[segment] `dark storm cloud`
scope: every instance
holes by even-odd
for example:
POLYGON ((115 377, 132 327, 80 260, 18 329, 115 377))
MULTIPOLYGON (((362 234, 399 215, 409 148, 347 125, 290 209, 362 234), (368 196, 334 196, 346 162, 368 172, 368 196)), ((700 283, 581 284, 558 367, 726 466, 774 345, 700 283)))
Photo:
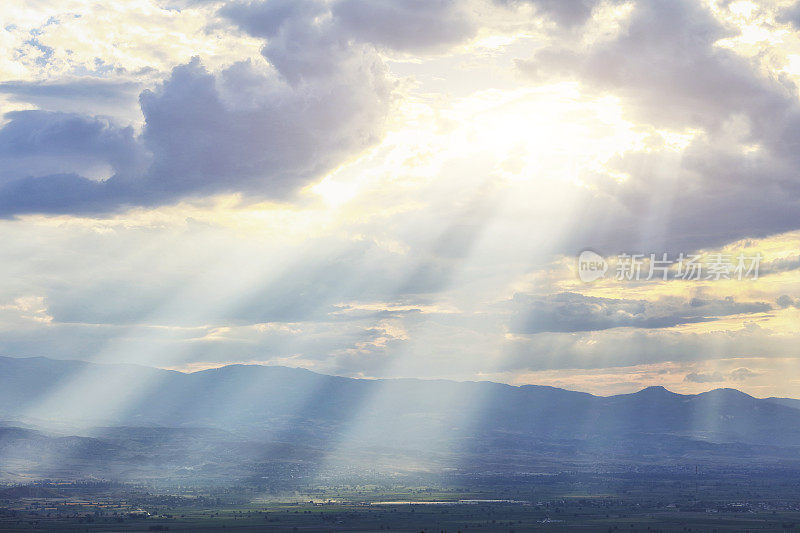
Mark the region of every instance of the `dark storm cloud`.
POLYGON ((697 298, 686 301, 674 298, 663 298, 656 301, 616 299, 586 296, 576 293, 565 292, 545 297, 537 297, 521 294, 515 295, 511 302, 514 319, 511 326, 516 333, 533 334, 547 332, 570 332, 597 331, 620 327, 647 328, 665 328, 683 324, 713 321, 725 316, 766 312, 773 308, 770 304, 759 302, 737 302, 731 298, 715 300, 705 300, 697 298))

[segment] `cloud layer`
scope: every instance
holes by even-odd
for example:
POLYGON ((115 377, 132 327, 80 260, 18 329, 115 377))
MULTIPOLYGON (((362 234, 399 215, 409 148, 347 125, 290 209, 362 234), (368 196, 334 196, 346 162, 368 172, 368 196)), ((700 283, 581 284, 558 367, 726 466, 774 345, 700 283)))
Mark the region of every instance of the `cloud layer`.
POLYGON ((580 294, 565 292, 542 298, 519 294, 515 295, 512 304, 517 316, 514 331, 524 333, 597 331, 621 327, 646 328, 667 328, 679 325, 712 321, 723 317, 740 314, 765 313, 773 308, 770 304, 762 302, 737 302, 732 298, 713 300, 696 298, 686 301, 672 297, 652 301, 644 300, 628 300, 585 296, 580 294))
POLYGON ((0 232, 5 250, 0 266, 0 352, 11 355, 46 355, 193 367, 240 361, 267 361, 350 375, 445 377, 549 382, 619 391, 662 378, 688 391, 708 384, 768 387, 792 366, 798 340, 800 213, 797 9, 760 4, 682 0, 144 0, 136 4, 113 0, 86 9, 69 0, 48 1, 48 8, 11 0, 0 36, 0 142, 0 232), (758 281, 578 281, 574 257, 587 247, 610 257, 618 253, 764 253, 758 281))

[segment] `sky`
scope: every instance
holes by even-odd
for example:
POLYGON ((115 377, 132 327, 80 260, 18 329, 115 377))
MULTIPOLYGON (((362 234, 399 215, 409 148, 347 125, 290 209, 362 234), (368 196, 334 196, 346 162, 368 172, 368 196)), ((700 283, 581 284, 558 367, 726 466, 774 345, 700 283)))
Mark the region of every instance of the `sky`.
POLYGON ((601 394, 626 393, 656 384, 686 394, 730 386, 758 396, 800 396, 800 8, 788 1, 618 0, 127 0, 5 0, 0 34, 0 355, 132 363, 189 371, 237 363, 284 365, 355 378, 410 377, 544 384, 601 394), (587 279, 586 257, 601 267, 597 279, 587 279))

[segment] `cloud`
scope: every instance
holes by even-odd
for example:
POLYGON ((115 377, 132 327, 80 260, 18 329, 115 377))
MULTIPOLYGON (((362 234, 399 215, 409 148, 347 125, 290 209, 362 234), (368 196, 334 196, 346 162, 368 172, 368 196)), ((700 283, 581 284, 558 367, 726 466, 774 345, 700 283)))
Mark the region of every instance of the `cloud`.
POLYGON ((772 308, 769 304, 761 302, 737 302, 732 298, 713 300, 693 299, 686 301, 676 298, 663 298, 653 301, 616 299, 587 296, 576 293, 566 292, 544 297, 516 294, 511 302, 514 313, 512 328, 516 333, 533 334, 548 332, 568 332, 597 331, 621 327, 648 328, 666 328, 684 324, 712 321, 725 316, 766 312, 772 308))
POLYGON ((463 41, 475 35, 478 26, 473 13, 467 10, 469 3, 462 0, 341 0, 333 4, 332 15, 344 32, 358 40, 394 50, 409 52, 424 52, 434 50, 443 50, 452 45, 463 41))
MULTIPOLYGON (((327 43, 324 48, 329 52, 336 51, 336 46, 346 48, 351 40, 389 50, 420 53, 442 51, 475 35, 478 24, 470 2, 446 0, 339 0, 332 2, 323 2, 316 0, 273 0, 267 1, 236 2, 225 5, 219 12, 252 35, 269 38, 263 54, 272 61, 280 60, 279 54, 300 43, 327 43), (295 21, 313 16, 320 22, 314 26, 298 26, 295 21)), ((308 72, 317 72, 328 58, 324 55, 315 59, 310 52, 305 60, 316 67, 308 72)))
MULTIPOLYGON (((84 124, 105 123, 104 136, 125 138, 125 146, 113 145, 109 150, 75 146, 60 153, 48 144, 29 151, 32 159, 6 165, 6 178, 0 189, 0 216, 34 213, 104 213, 139 205, 155 206, 183 199, 223 193, 243 193, 247 200, 290 199, 298 190, 381 139, 395 89, 378 49, 414 52, 443 50, 476 34, 476 19, 463 3, 448 0, 383 2, 295 0, 277 0, 268 2, 229 2, 217 8, 220 15, 253 37, 263 40, 262 54, 269 64, 254 60, 241 61, 213 73, 207 70, 198 58, 173 68, 167 79, 138 97, 145 124, 140 136, 133 136, 132 130, 83 109, 68 121, 58 114, 15 117, 0 130, 0 152, 18 150, 12 139, 22 128, 31 140, 52 136, 53 123, 76 127, 74 138, 86 137, 84 124)), ((0 87, 14 98, 57 107, 66 100, 83 101, 86 94, 96 94, 95 102, 114 101, 132 90, 129 84, 89 79, 55 83, 10 82, 0 87)))
POLYGON ((20 176, 36 176, 72 173, 87 175, 106 169, 110 174, 123 173, 138 173, 147 163, 147 155, 135 137, 133 127, 117 127, 111 120, 100 117, 89 117, 79 114, 28 110, 7 113, 5 117, 9 121, 0 130, 0 183, 8 184, 20 176))
MULTIPOLYGON (((237 193, 245 200, 293 201, 297 192, 340 166, 316 201, 248 210, 202 202, 155 210, 135 210, 112 218, 32 217, 2 223, 6 255, 2 302, 35 295, 43 305, 9 306, 2 349, 14 354, 161 359, 293 361, 339 372, 474 378, 495 369, 589 368, 667 361, 706 361, 710 358, 796 356, 797 337, 785 323, 791 311, 768 314, 772 308, 798 305, 790 286, 737 285, 737 298, 595 297, 545 288, 579 286, 554 271, 553 256, 590 247, 607 254, 688 251, 748 235, 764 235, 797 225, 797 92, 786 77, 717 44, 737 32, 697 2, 638 1, 614 14, 623 29, 605 32, 608 1, 274 0, 203 2, 194 9, 158 14, 186 38, 167 51, 162 39, 118 62, 116 48, 89 74, 110 79, 5 82, 0 87, 4 99, 44 108, 7 114, 0 130, 0 213, 106 213, 132 206, 154 206, 221 193, 237 193), (133 94, 137 108, 133 128, 121 114, 108 119, 106 108, 125 106, 133 94), (390 126, 397 135, 354 165, 346 165, 379 141, 390 126), (384 122, 401 90, 410 96, 388 126, 384 122), (581 82, 532 88, 519 85, 548 82, 561 76, 581 82), (510 59, 521 54, 525 79, 514 78, 510 59), (387 69, 416 79, 397 82, 387 69), (136 79, 148 92, 119 80, 136 79), (543 293, 524 293, 534 283, 543 293), (187 59, 200 49, 204 59, 187 59)), ((678 380, 748 379, 743 360, 726 367, 687 365, 674 374, 678 380)), ((781 259, 762 265, 762 273, 797 269, 797 257, 780 253, 781 259)), ((81 26, 69 34, 39 40, 58 58, 81 26)), ((192 0, 165 0, 162 5, 190 5, 192 0)), ((140 27, 132 21, 120 42, 140 27)))
POLYGON ((704 373, 702 372, 693 372, 686 374, 684 381, 694 383, 713 383, 729 381, 744 381, 762 374, 751 370, 745 367, 739 367, 725 374, 718 371, 704 373))
POLYGON ((529 4, 535 6, 540 14, 561 26, 569 28, 583 24, 589 20, 594 9, 603 2, 600 0, 495 0, 496 3, 509 6, 514 6, 522 4, 529 4))
POLYGON ((0 188, 0 214, 35 212, 56 213, 66 212, 79 213, 90 213, 107 211, 110 205, 119 206, 128 205, 129 194, 113 194, 107 183, 94 181, 75 174, 52 174, 41 177, 27 177, 13 181, 0 188))
POLYGON ((797 335, 791 332, 784 333, 760 327, 751 321, 739 329, 729 330, 723 328, 700 332, 677 331, 672 329, 646 329, 618 328, 600 331, 570 333, 543 333, 528 336, 518 335, 508 340, 504 348, 505 357, 497 371, 534 371, 576 368, 591 369, 666 362, 696 362, 717 359, 756 358, 785 358, 796 359, 797 335))
POLYGON ((776 19, 780 22, 791 24, 795 28, 800 28, 800 2, 795 2, 788 6, 781 8, 778 12, 776 19))
POLYGON ((0 82, 0 94, 7 94, 12 102, 23 102, 32 104, 41 110, 66 112, 79 114, 108 115, 131 121, 139 117, 132 116, 138 111, 137 100, 142 85, 137 81, 112 80, 97 78, 68 78, 57 81, 33 81, 21 80, 0 82))
POLYGON ((785 294, 777 298, 776 302, 779 308, 785 309, 791 307, 796 307, 800 308, 800 299, 797 299, 785 294))
POLYGON ((791 256, 789 257, 782 258, 767 262, 762 262, 759 269, 760 274, 765 275, 769 274, 786 272, 800 269, 800 256, 791 256))
POLYGON ((282 64, 288 77, 299 85, 289 85, 285 78, 273 72, 258 69, 250 62, 238 62, 215 75, 208 72, 197 58, 174 69, 170 77, 154 90, 142 92, 140 99, 146 125, 140 137, 134 138, 131 128, 118 127, 98 117, 39 112, 18 112, 6 115, 12 120, 0 130, 0 155, 6 154, 5 185, 0 190, 0 216, 32 212, 58 213, 111 211, 130 205, 160 205, 183 197, 228 192, 246 192, 254 198, 286 198, 341 162, 376 142, 382 136, 382 126, 392 98, 393 86, 376 55, 352 54, 327 67, 331 71, 300 79, 291 65, 282 64), (88 179, 86 165, 105 162, 114 170, 113 176, 100 183, 88 179), (152 165, 144 172, 139 168, 144 154, 152 156, 152 165), (63 168, 72 159, 82 165, 63 168))
POLYGON ((519 61, 520 67, 531 75, 547 76, 554 75, 578 76, 581 81, 614 93, 625 99, 627 113, 640 119, 660 126, 681 127, 690 126, 717 129, 733 113, 743 113, 757 121, 760 130, 776 126, 766 121, 792 104, 790 87, 760 74, 754 63, 730 50, 714 45, 720 39, 735 36, 739 29, 725 26, 703 5, 689 0, 654 0, 636 3, 627 26, 616 39, 600 43, 588 50, 558 44, 538 51, 531 60, 519 61))
POLYGON ((698 383, 708 383, 721 382, 725 380, 725 378, 720 372, 702 373, 693 372, 687 374, 683 380, 687 382, 698 383))
POLYGON ((141 101, 146 124, 142 137, 145 145, 155 156, 148 187, 151 191, 161 186, 166 195, 203 194, 230 191, 243 191, 262 197, 284 198, 348 157, 375 143, 381 136, 381 126, 390 101, 392 86, 377 61, 367 59, 355 65, 342 65, 331 75, 294 89, 267 73, 260 72, 249 62, 235 64, 216 77, 207 72, 197 60, 175 69, 170 79, 155 91, 142 93, 141 101))
POLYGON ((722 244, 746 237, 761 237, 798 228, 796 212, 800 197, 797 174, 800 163, 793 148, 800 139, 800 110, 795 83, 781 74, 767 75, 759 62, 716 44, 722 39, 738 36, 739 29, 720 22, 705 5, 691 1, 652 0, 635 3, 626 27, 617 36, 587 48, 558 41, 537 51, 531 59, 518 61, 519 68, 538 83, 557 78, 578 79, 586 90, 620 97, 625 115, 645 131, 657 128, 691 134, 690 144, 677 155, 655 132, 646 149, 623 153, 607 163, 609 174, 630 176, 622 182, 610 176, 586 176, 594 191, 581 199, 587 218, 609 222, 574 228, 571 245, 623 250, 638 246, 657 249, 690 250, 722 244))
POLYGON ((742 381, 761 375, 759 372, 755 372, 745 367, 740 367, 729 372, 728 376, 729 380, 742 381))

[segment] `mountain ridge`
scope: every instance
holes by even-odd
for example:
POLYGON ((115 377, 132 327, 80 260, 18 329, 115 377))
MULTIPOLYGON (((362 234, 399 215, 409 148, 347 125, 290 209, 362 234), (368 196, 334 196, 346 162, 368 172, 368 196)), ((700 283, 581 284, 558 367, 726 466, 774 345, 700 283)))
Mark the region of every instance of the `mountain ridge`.
POLYGON ((377 464, 388 471, 455 468, 460 471, 534 471, 610 462, 637 466, 645 456, 653 465, 696 461, 734 464, 746 457, 751 464, 800 463, 800 410, 792 401, 756 398, 735 389, 717 389, 694 395, 678 394, 658 385, 627 394, 604 396, 541 385, 513 385, 483 381, 401 379, 364 379, 325 375, 304 369, 263 365, 232 365, 188 373, 147 367, 32 358, 0 358, 0 457, 32 466, 19 476, 46 476, 68 464, 80 474, 161 476, 166 464, 171 476, 241 476, 279 462, 288 473, 299 464, 336 465, 353 472, 377 464))
POLYGON ((797 402, 800 410, 800 399, 785 397, 773 397, 758 398, 735 388, 721 387, 697 393, 680 393, 672 391, 662 385, 654 385, 646 386, 637 391, 607 395, 600 395, 589 392, 549 385, 535 384, 522 384, 518 385, 488 380, 458 380, 443 378, 426 378, 404 377, 371 378, 355 377, 324 373, 300 367, 251 363, 234 363, 193 371, 187 371, 130 363, 95 362, 77 359, 54 359, 43 356, 22 357, 0 356, 0 365, 5 361, 48 361, 53 362, 76 363, 82 365, 93 365, 107 367, 126 367, 159 371, 188 376, 205 374, 242 368, 275 369, 294 372, 313 374, 313 375, 357 381, 375 382, 398 381, 407 381, 433 383, 486 384, 505 386, 517 389, 533 388, 554 390, 589 395, 596 398, 610 398, 638 394, 667 393, 680 396, 695 396, 723 391, 733 391, 751 398, 766 400, 776 403, 785 402, 797 402))

